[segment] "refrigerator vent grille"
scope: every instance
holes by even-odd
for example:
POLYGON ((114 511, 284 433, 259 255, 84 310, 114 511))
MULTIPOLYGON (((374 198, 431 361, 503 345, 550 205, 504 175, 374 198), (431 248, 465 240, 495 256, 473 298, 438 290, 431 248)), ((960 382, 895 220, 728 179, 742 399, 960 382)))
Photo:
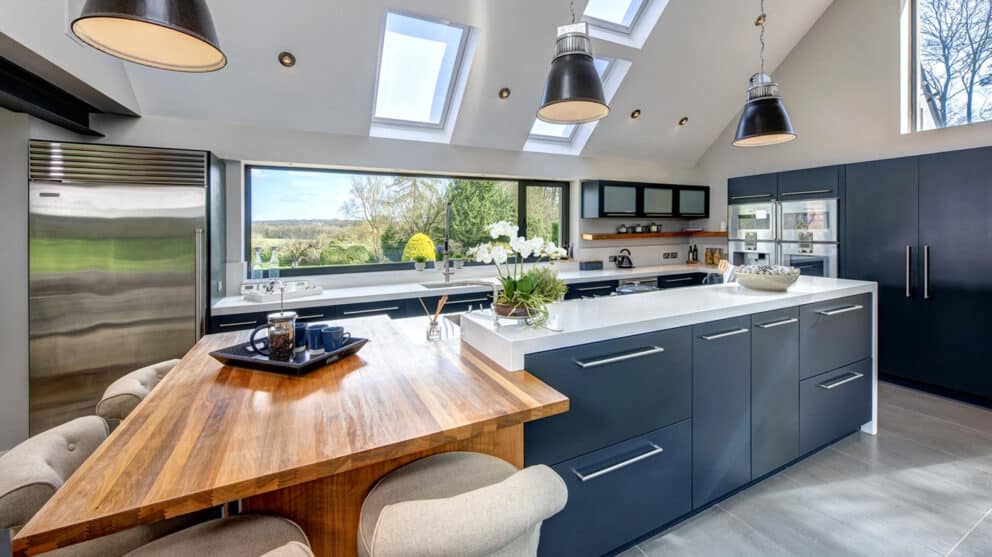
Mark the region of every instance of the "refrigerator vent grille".
POLYGON ((142 185, 207 186, 207 155, 206 151, 178 150, 79 143, 54 142, 30 140, 30 180, 67 183, 120 183, 142 185))

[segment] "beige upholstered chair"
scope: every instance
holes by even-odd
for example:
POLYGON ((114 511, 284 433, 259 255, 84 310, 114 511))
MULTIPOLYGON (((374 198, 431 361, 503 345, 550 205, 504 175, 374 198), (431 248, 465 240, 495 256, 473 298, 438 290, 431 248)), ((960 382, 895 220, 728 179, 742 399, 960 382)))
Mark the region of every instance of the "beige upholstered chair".
POLYGON ((541 523, 564 508, 567 498, 567 489, 563 480, 550 468, 540 465, 520 470, 498 458, 478 453, 450 452, 427 457, 391 472, 372 489, 364 502, 360 517, 358 552, 361 557, 437 556, 458 555, 462 557, 512 557, 536 555, 541 523))
POLYGON ((208 521, 161 538, 127 553, 125 557, 163 557, 186 556, 209 557, 278 557, 310 556, 308 539, 300 527, 288 519, 271 516, 246 514, 208 521))
POLYGON ((96 408, 96 413, 106 420, 112 431, 141 402, 176 365, 180 360, 173 359, 150 365, 131 372, 114 381, 106 390, 96 408))
MULTIPOLYGON (((16 533, 49 499, 106 438, 109 432, 108 424, 97 415, 76 419, 32 437, 0 456, 0 528, 16 533)), ((207 511, 135 528, 46 553, 46 557, 94 557, 117 556, 159 537, 215 516, 216 511, 207 511)))

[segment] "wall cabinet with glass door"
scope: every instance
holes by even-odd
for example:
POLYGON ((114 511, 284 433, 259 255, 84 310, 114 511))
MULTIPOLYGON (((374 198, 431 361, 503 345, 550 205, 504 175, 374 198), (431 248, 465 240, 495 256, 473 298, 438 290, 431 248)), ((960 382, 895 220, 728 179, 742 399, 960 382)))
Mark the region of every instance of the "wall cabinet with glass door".
POLYGON ((706 218, 709 214, 709 186, 686 186, 678 185, 594 180, 582 182, 582 218, 646 218, 657 217, 680 218, 706 218))

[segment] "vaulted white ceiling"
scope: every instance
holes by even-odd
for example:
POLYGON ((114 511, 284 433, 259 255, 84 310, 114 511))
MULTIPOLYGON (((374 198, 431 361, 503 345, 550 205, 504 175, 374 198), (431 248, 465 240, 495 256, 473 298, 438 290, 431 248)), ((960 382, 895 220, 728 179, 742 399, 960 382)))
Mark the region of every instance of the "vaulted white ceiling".
MULTIPOLYGON (((461 23, 479 29, 479 41, 452 136, 451 144, 520 151, 533 124, 553 48, 556 26, 569 22, 568 0, 209 0, 209 5, 229 66, 211 74, 179 74, 124 63, 141 114, 363 136, 369 133, 379 47, 385 11, 394 10, 461 23), (275 56, 284 49, 296 54, 296 67, 280 67, 275 56), (500 87, 511 87, 513 96, 503 102, 496 97, 500 87)), ((653 32, 640 50, 594 39, 595 54, 632 61, 632 66, 611 103, 612 113, 597 125, 581 156, 661 161, 680 166, 693 165, 741 110, 747 78, 758 69, 758 34, 753 22, 759 11, 758 0, 670 0, 653 32), (627 116, 636 107, 643 113, 637 121, 627 116), (690 124, 681 128, 676 123, 685 114, 690 124)), ((832 0, 765 0, 768 17, 766 67, 774 69, 808 31, 832 0)), ((52 29, 53 40, 69 40, 62 28, 52 29)), ((587 0, 576 0, 576 12, 580 14, 587 0)), ((788 83, 781 84, 788 101, 788 83)))

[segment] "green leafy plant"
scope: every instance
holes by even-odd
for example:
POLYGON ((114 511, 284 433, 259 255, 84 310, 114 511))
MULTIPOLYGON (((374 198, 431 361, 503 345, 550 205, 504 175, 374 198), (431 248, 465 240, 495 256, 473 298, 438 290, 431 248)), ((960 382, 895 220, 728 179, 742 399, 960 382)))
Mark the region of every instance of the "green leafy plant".
POLYGON ((429 260, 426 256, 422 255, 415 255, 412 260, 416 263, 420 263, 421 264, 425 263, 429 260))
POLYGON ((454 253, 451 257, 451 259, 456 260, 463 260, 465 256, 461 253, 454 253))

